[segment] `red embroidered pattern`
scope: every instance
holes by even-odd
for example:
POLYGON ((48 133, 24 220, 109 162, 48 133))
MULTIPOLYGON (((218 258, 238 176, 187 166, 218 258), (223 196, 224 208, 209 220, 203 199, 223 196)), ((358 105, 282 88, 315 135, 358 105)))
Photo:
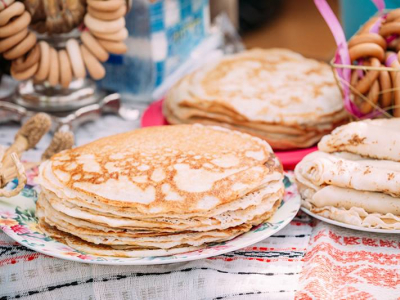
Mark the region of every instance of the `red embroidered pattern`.
POLYGON ((339 230, 332 226, 324 224, 320 224, 311 238, 307 253, 304 259, 304 265, 300 281, 299 290, 296 295, 296 299, 355 299, 399 299, 400 291, 400 237, 394 235, 370 236, 361 232, 359 236, 349 235, 355 232, 339 230))
POLYGON ((0 260, 0 266, 11 264, 14 264, 27 261, 31 261, 36 259, 41 256, 43 256, 43 254, 39 253, 33 253, 35 254, 31 254, 19 256, 15 256, 11 258, 7 258, 2 260, 0 260))

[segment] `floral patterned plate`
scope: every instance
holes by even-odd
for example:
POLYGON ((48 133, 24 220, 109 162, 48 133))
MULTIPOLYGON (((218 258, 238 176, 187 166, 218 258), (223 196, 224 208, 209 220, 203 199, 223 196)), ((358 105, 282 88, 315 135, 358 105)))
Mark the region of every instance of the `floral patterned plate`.
POLYGON ((201 259, 226 253, 254 244, 274 234, 283 228, 292 220, 299 210, 301 201, 295 185, 291 183, 292 174, 286 174, 288 175, 285 179, 286 192, 282 203, 272 218, 266 222, 241 235, 230 241, 215 244, 203 249, 186 253, 160 257, 124 258, 92 255, 72 248, 56 241, 40 232, 35 215, 35 203, 37 199, 38 191, 38 187, 33 185, 28 184, 18 196, 11 198, 0 198, 0 225, 2 230, 9 236, 20 244, 38 252, 51 256, 68 260, 73 261, 88 263, 110 265, 150 265, 183 262, 201 259))

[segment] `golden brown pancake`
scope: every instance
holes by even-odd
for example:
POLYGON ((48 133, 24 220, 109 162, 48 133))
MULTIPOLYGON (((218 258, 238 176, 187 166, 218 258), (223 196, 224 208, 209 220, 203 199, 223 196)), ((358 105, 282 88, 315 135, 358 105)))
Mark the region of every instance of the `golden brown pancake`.
POLYGON ((42 191, 36 206, 43 230, 55 237, 64 236, 64 241, 83 246, 89 252, 98 254, 99 246, 108 255, 141 256, 147 248, 150 253, 177 253, 199 248, 209 243, 225 241, 249 230, 269 218, 277 208, 283 196, 283 173, 281 164, 265 141, 246 134, 217 127, 197 125, 178 125, 142 129, 101 139, 83 146, 61 152, 42 164, 40 168, 40 179, 42 191))
POLYGON ((183 78, 169 92, 164 102, 163 112, 170 124, 192 123, 217 124, 257 136, 269 142, 274 149, 304 148, 315 144, 323 135, 328 133, 337 126, 347 121, 348 116, 343 107, 342 98, 330 67, 326 63, 304 58, 299 54, 283 49, 256 49, 237 54, 228 56, 208 64, 183 78))

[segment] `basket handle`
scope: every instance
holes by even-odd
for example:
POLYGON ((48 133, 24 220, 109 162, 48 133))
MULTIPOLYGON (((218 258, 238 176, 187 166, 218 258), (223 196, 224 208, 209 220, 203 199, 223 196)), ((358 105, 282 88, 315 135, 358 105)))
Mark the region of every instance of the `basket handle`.
MULTIPOLYGON (((334 60, 335 64, 347 65, 351 65, 350 57, 348 49, 346 37, 339 21, 326 0, 314 0, 314 3, 329 27, 337 45, 337 49, 334 60)), ((351 70, 347 68, 342 68, 338 69, 335 69, 342 83, 342 88, 344 100, 344 105, 345 109, 358 118, 372 117, 372 115, 363 115, 357 106, 350 100, 350 88, 349 90, 350 82, 351 70)), ((379 11, 385 10, 385 4, 384 0, 370 0, 375 4, 379 11)), ((381 24, 381 18, 371 27, 371 32, 375 31, 378 32, 381 24)), ((376 115, 374 112, 371 114, 376 115)))

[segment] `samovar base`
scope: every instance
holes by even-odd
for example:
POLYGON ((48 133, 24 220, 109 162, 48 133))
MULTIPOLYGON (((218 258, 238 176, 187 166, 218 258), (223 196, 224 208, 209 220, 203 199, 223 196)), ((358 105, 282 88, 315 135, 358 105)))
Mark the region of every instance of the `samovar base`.
POLYGON ((94 81, 90 79, 77 79, 71 82, 69 88, 62 88, 61 86, 53 87, 45 83, 36 83, 32 80, 24 81, 19 83, 13 96, 11 101, 30 110, 40 111, 52 113, 60 112, 73 111, 85 106, 97 103, 106 96, 105 92, 98 89, 94 81))

